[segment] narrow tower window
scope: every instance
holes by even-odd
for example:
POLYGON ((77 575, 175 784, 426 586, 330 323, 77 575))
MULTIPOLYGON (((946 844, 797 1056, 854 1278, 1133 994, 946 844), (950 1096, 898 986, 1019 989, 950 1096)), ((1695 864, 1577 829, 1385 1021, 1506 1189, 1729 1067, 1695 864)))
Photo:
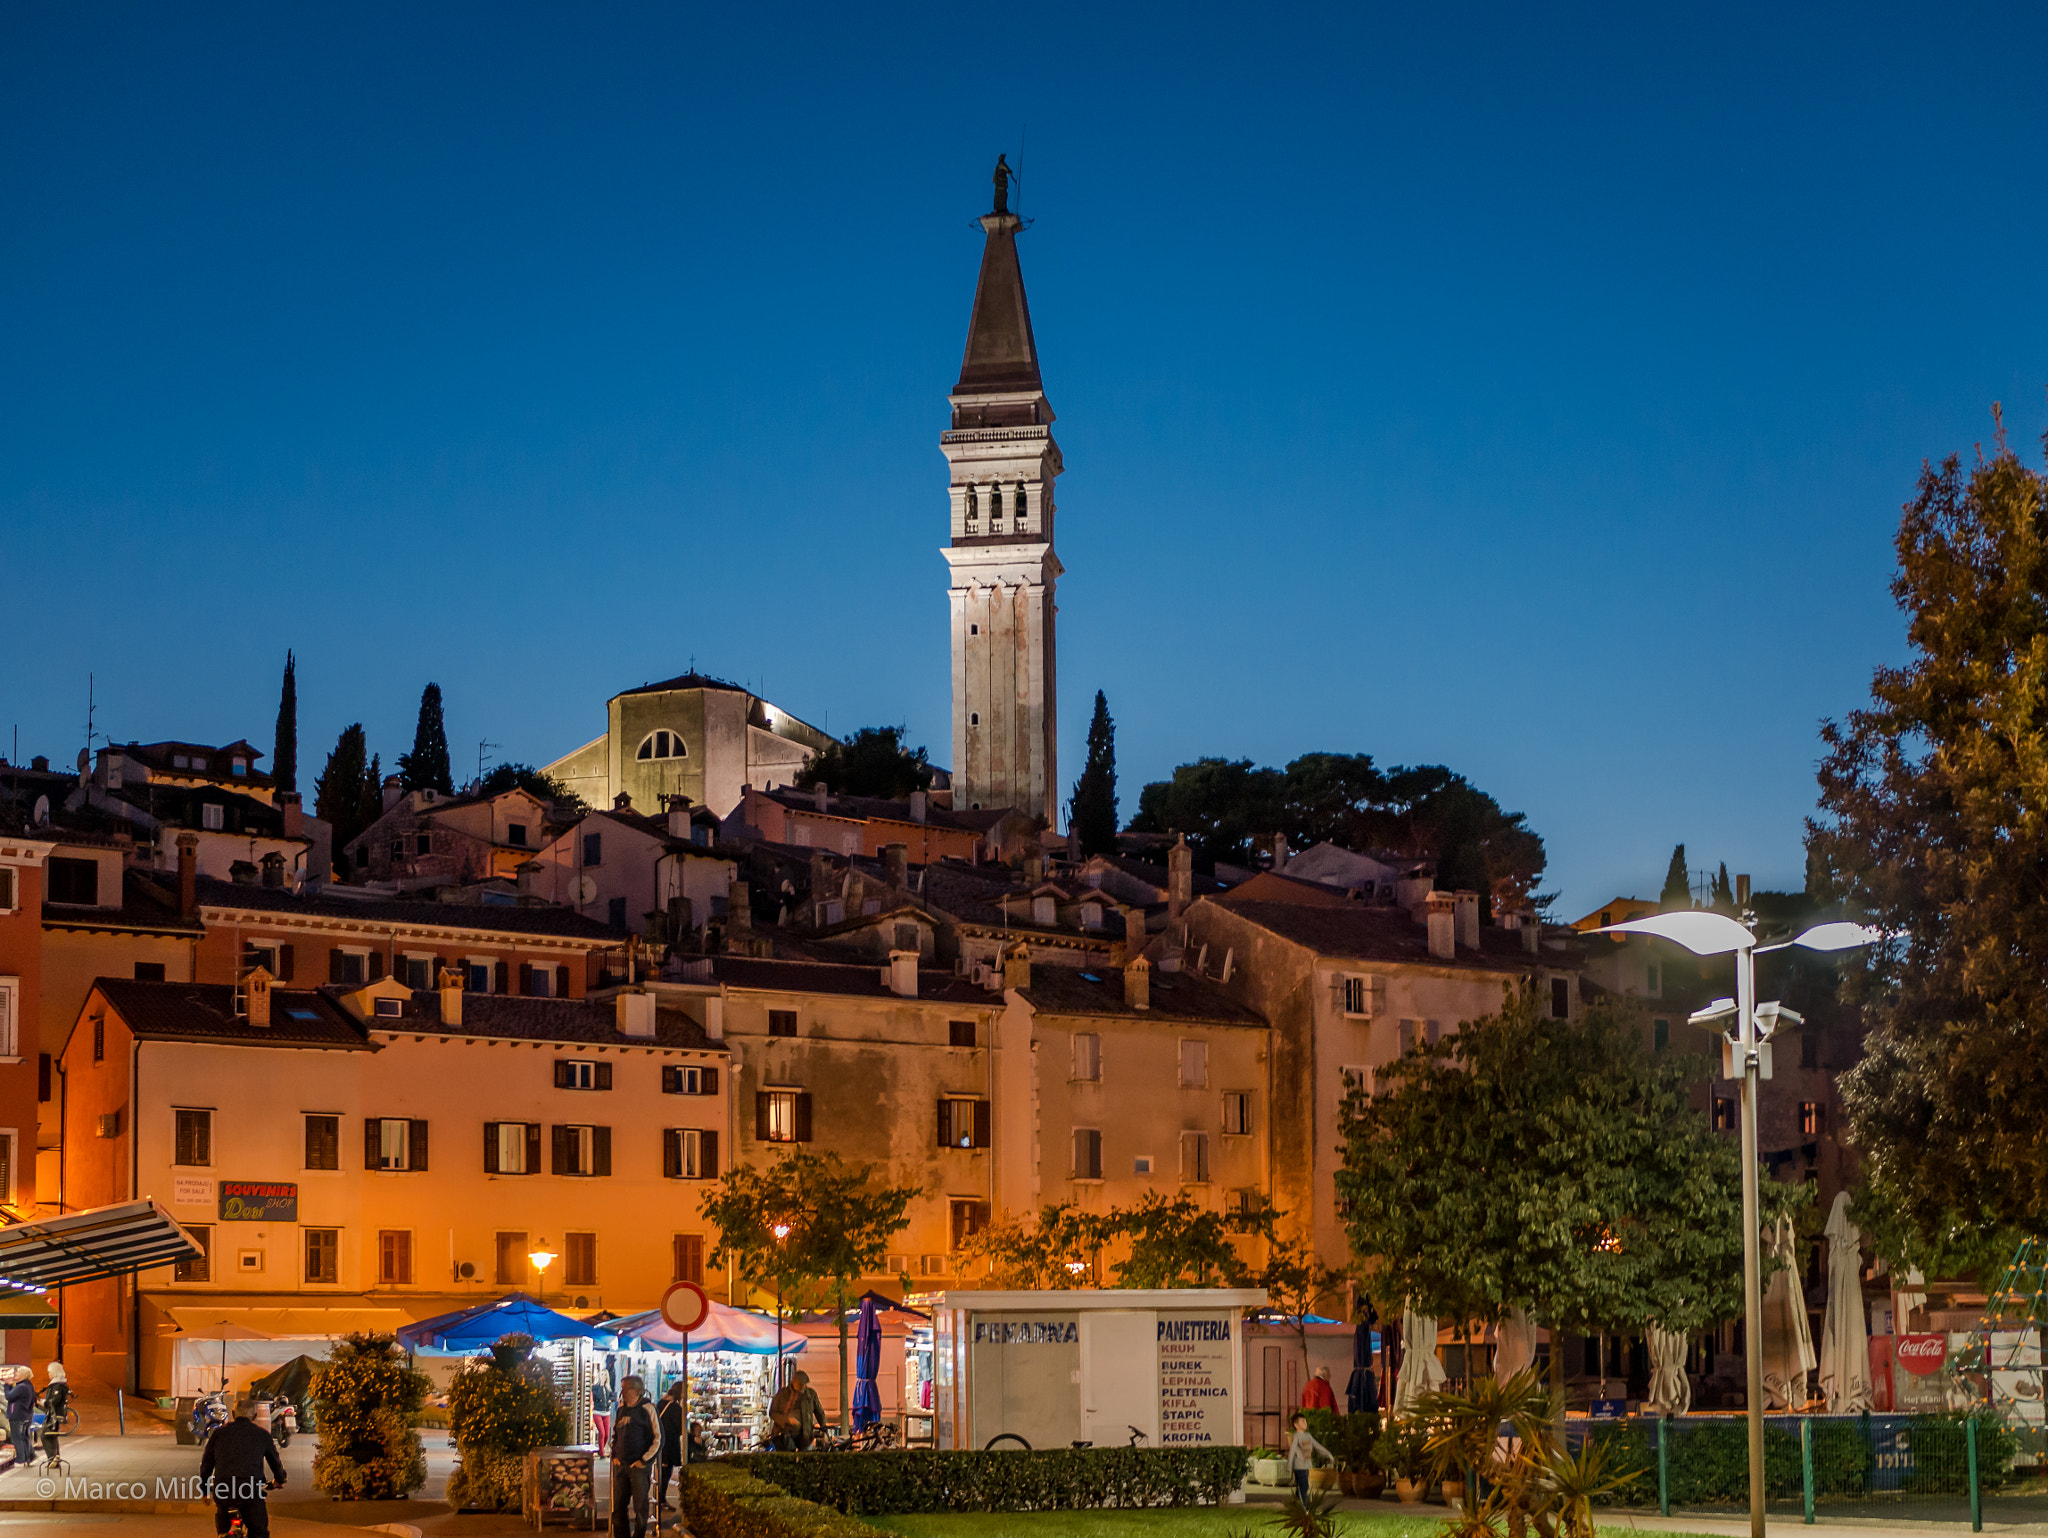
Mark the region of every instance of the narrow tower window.
POLYGON ((978 518, 978 497, 977 488, 971 484, 966 488, 965 499, 965 517, 970 525, 978 518))
POLYGON ((1015 529, 1021 533, 1025 528, 1028 516, 1028 504, 1025 484, 1019 483, 1015 488, 1013 504, 1015 529))
POLYGON ((997 484, 990 487, 990 516, 992 521, 1000 519, 1003 515, 1003 498, 1001 485, 997 484))

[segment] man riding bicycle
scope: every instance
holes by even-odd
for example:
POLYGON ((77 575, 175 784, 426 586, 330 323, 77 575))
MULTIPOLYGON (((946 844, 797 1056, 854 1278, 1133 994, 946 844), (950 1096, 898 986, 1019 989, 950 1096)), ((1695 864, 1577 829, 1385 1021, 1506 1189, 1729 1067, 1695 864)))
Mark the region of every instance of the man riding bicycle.
POLYGON ((205 1445, 199 1470, 202 1481, 208 1485, 216 1505, 216 1534, 229 1534, 234 1514, 238 1513, 249 1538, 268 1538, 265 1468, 275 1477, 271 1482, 281 1487, 287 1480, 274 1438, 251 1419, 252 1405, 245 1399, 236 1401, 233 1421, 216 1431, 205 1445))

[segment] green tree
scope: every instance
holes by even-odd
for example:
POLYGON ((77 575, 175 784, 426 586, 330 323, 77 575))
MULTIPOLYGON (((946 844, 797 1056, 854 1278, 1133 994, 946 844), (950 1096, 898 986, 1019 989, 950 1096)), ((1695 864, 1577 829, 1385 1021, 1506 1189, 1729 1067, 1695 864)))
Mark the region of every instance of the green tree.
POLYGON ((1115 852, 1118 828, 1114 728, 1103 691, 1098 690, 1088 735, 1085 765, 1073 789, 1070 812, 1071 829, 1078 836, 1082 856, 1115 852))
POLYGON ((1823 724, 1819 818, 1809 824, 1809 845, 1843 899, 1894 938, 1847 975, 1845 993, 1866 1012, 1865 1056, 1840 1085, 1869 1183, 1930 1242, 1959 1222, 1989 1221, 2039 1233, 2048 1219, 2048 837, 2048 481, 2006 447, 2001 423, 1996 453, 1965 474, 1956 456, 1924 469, 1898 530, 1892 595, 1907 617, 1908 661, 1875 671, 1869 706, 1823 724))
POLYGON ((1387 784, 1369 755, 1319 752, 1299 756, 1285 767, 1280 826, 1293 849, 1302 850, 1324 841, 1361 851, 1377 842, 1377 815, 1386 801, 1387 784))
POLYGON ((582 819, 588 809, 581 797, 553 776, 526 764, 518 763, 502 763, 492 767, 477 783, 478 795, 494 796, 519 788, 552 806, 552 820, 557 825, 564 825, 582 819))
POLYGON ((836 793, 898 800, 929 787, 933 775, 925 747, 906 748, 904 726, 862 727, 844 741, 834 741, 808 759, 795 780, 801 787, 823 784, 836 793))
POLYGON ((1284 1239, 1273 1231, 1273 1222, 1267 1222, 1268 1251, 1265 1261, 1250 1278, 1251 1284, 1265 1289, 1274 1307, 1286 1317, 1296 1336, 1303 1363, 1303 1382, 1309 1379, 1308 1316, 1322 1311, 1327 1301, 1345 1285, 1351 1274, 1350 1266, 1331 1266, 1322 1260, 1306 1230, 1284 1239))
POLYGON ((1178 766, 1169 780, 1144 785, 1131 826, 1134 831, 1185 834, 1199 865, 1212 870, 1216 862, 1249 863, 1255 839, 1279 829, 1283 778, 1277 770, 1255 767, 1249 759, 1206 758, 1178 766))
POLYGON ((367 760, 364 727, 355 722, 342 730, 315 784, 315 816, 331 825, 335 866, 342 875, 348 874, 348 848, 374 818, 365 816, 364 782, 372 770, 367 760))
POLYGON ((449 795, 453 790, 452 773, 444 720, 442 693, 437 683, 430 682, 423 691, 419 706, 414 743, 410 753, 400 755, 397 765, 403 787, 407 792, 430 789, 449 795))
POLYGON ((1660 906, 1667 911, 1690 909, 1693 905, 1691 880, 1686 860, 1684 843, 1679 843, 1674 849, 1660 896, 1660 906))
POLYGON ((1103 1253, 1114 1234, 1112 1215, 1089 1213, 1067 1203, 1050 1203, 1029 1220, 1005 1214, 963 1239, 959 1250, 964 1263, 983 1262, 988 1268, 983 1280, 991 1289, 1052 1290, 1102 1285, 1103 1253))
POLYGON ((878 1165, 846 1162, 835 1153, 799 1149, 761 1168, 735 1164, 701 1202, 702 1215, 717 1227, 721 1238, 712 1265, 734 1261, 750 1280, 776 1285, 784 1311, 830 1301, 839 1318, 840 1400, 843 1424, 849 1424, 847 1312, 853 1285, 882 1266, 890 1240, 908 1226, 907 1205, 925 1193, 920 1185, 892 1186, 876 1182, 878 1165))
POLYGON ((414 1423, 432 1386, 425 1374, 410 1369, 391 1334, 362 1332, 344 1335, 313 1370, 310 1388, 320 1438, 313 1465, 314 1488, 340 1499, 402 1499, 425 1485, 427 1471, 422 1442, 414 1423))
POLYGON ((571 1432, 570 1418, 544 1368, 532 1360, 533 1337, 513 1333, 492 1344, 488 1360, 476 1359, 455 1377, 448 1392, 449 1430, 461 1457, 449 1480, 448 1500, 458 1508, 504 1510, 518 1507, 522 1491, 524 1454, 533 1448, 565 1445, 571 1432))
POLYGON ((1111 1212, 1110 1238, 1128 1246, 1123 1258, 1110 1267, 1116 1287, 1139 1289, 1230 1286, 1243 1283, 1249 1271, 1232 1238, 1248 1231, 1243 1219, 1207 1208, 1183 1191, 1169 1201, 1156 1191, 1147 1193, 1136 1205, 1111 1212))
POLYGON ((1708 905, 1713 911, 1732 916, 1735 912, 1735 896, 1725 861, 1720 864, 1711 885, 1708 905))
POLYGON ((297 758, 295 660, 289 648, 281 686, 281 695, 274 736, 272 775, 277 791, 291 793, 297 792, 297 758))
MULTIPOLYGON (((1525 1308, 1555 1327, 1586 1331, 1640 1327, 1651 1322, 1686 1331, 1729 1316, 1739 1307, 1741 1240, 1739 1154, 1688 1102, 1688 1087, 1705 1072, 1705 1059, 1642 1050, 1640 1021, 1631 1007, 1595 1004, 1573 1020, 1552 1020, 1532 989, 1519 989, 1496 1015, 1467 1023, 1435 1045, 1421 1044, 1381 1071, 1376 1096, 1352 1095, 1343 1111, 1344 1161, 1335 1183, 1364 1282, 1386 1310, 1412 1307, 1441 1317, 1497 1319, 1509 1308, 1525 1308)), ((1766 1220, 1805 1201, 1805 1190, 1765 1181, 1766 1220)))

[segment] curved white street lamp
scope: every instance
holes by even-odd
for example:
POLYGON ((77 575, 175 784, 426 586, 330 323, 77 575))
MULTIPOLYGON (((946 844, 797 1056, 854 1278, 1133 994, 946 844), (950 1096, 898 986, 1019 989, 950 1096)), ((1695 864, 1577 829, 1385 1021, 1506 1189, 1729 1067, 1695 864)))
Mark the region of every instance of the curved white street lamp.
POLYGON ((1735 1034, 1730 1038, 1742 1082, 1740 1124, 1742 1187, 1747 1424, 1752 1538, 1765 1538, 1761 1338, 1760 1242, 1756 1120, 1760 1049, 1781 1021, 1798 1024, 1801 1018, 1775 1003, 1758 1007, 1755 1002, 1755 956, 1795 946, 1822 952, 1842 951, 1882 941, 1883 932, 1851 921, 1818 925, 1789 940, 1760 946, 1752 929, 1730 916, 1705 910, 1688 910, 1655 915, 1605 927, 1595 933, 1640 933, 1672 941, 1701 956, 1733 953, 1736 961, 1737 999, 1719 1000, 1692 1016, 1693 1023, 1713 1024, 1732 1017, 1735 1034))

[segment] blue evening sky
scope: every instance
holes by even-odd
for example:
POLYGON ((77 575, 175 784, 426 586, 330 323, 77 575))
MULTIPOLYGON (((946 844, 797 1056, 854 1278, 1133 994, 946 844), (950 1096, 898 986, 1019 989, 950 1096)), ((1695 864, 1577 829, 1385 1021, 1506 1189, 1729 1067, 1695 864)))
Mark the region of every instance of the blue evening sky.
POLYGON ((1095 689, 1110 697, 1127 815, 1141 783, 1203 753, 1277 762, 1320 748, 1457 767, 1545 835, 1565 917, 1620 891, 1655 895, 1670 848, 1796 887, 1821 716, 1849 710, 1904 642, 1887 590, 1893 529, 1922 461, 1989 440, 1994 399, 2031 460, 2048 415, 2046 12, 2013 7, 1199 7, 159 6, 63 3, 0 10, 0 565, 8 617, 0 744, 69 763, 82 743, 88 672, 110 735, 269 742, 284 649, 298 653, 303 789, 342 725, 360 718, 387 764, 408 746, 420 686, 442 684, 458 774, 478 750, 539 763, 599 733, 608 694, 697 664, 834 730, 896 721, 949 758, 941 427, 964 336, 994 153, 1024 146, 1025 275, 1068 472, 1060 485, 1062 782, 1072 783, 1095 689))

